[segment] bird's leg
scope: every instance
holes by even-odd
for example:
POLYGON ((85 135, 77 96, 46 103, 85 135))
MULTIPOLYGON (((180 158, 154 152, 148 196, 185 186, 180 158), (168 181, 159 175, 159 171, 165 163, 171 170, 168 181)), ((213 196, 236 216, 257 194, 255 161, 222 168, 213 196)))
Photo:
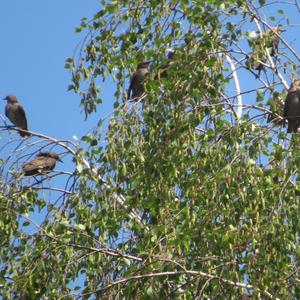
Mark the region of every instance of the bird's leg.
POLYGON ((44 172, 40 174, 46 178, 44 179, 51 179, 52 177, 52 176, 48 174, 51 172, 44 172))

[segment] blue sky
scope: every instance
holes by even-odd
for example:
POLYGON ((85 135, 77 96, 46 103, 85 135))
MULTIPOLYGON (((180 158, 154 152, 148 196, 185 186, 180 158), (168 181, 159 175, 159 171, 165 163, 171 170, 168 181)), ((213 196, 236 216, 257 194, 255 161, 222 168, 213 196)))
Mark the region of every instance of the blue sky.
MULTIPOLYGON (((64 69, 65 60, 68 56, 72 56, 77 45, 83 36, 75 32, 75 27, 78 26, 82 17, 90 18, 101 7, 98 0, 64 0, 48 1, 32 0, 26 1, 2 0, 0 6, 0 25, 1 47, 0 64, 1 68, 0 77, 0 98, 4 98, 8 94, 16 94, 26 111, 30 130, 42 133, 60 139, 71 139, 73 135, 80 137, 88 131, 97 122, 98 118, 96 114, 85 123, 82 109, 79 105, 81 99, 72 92, 66 91, 71 77, 68 70, 64 69)), ((0 108, 0 113, 4 114, 4 100, 0 108)))
MULTIPOLYGON (((26 1, 8 0, 2 0, 0 6, 0 25, 1 47, 0 64, 1 68, 0 77, 0 100, 8 94, 16 94, 26 110, 30 130, 46 134, 59 139, 71 139, 73 135, 80 137, 85 134, 96 125, 100 117, 106 116, 112 109, 113 99, 111 95, 107 93, 107 85, 103 96, 105 103, 98 108, 98 112, 89 117, 87 121, 84 120, 84 114, 81 107, 79 107, 80 97, 72 92, 67 91, 71 76, 68 70, 64 69, 65 59, 73 55, 76 47, 86 33, 81 34, 75 33, 75 27, 79 25, 82 17, 91 18, 100 8, 99 0, 62 0, 50 1, 30 0, 26 1)), ((241 86, 243 90, 253 86, 259 86, 252 76, 250 85, 249 78, 243 81, 244 76, 241 72, 241 86)), ((291 6, 278 5, 277 8, 282 8, 290 15, 298 15, 291 6)), ((294 32, 296 37, 299 27, 288 27, 288 30, 294 32)), ((5 101, 0 103, 0 113, 4 114, 5 101)), ((282 15, 277 15, 277 20, 282 19, 282 15)), ((276 12, 272 6, 265 9, 271 9, 276 12)), ((5 138, 0 143, 5 143, 5 138)))
MULTIPOLYGON (((113 101, 108 101, 106 108, 101 108, 101 113, 95 113, 86 122, 83 110, 80 106, 80 97, 73 92, 68 91, 71 75, 69 71, 64 68, 66 58, 74 55, 76 47, 86 33, 81 34, 75 33, 75 29, 80 23, 81 18, 85 17, 90 18, 101 8, 98 0, 63 0, 49 1, 31 0, 27 1, 7 0, 2 0, 0 4, 0 35, 1 39, 0 62, 0 100, 9 94, 15 94, 25 109, 27 116, 29 130, 51 136, 60 140, 71 140, 74 135, 80 138, 96 125, 100 117, 106 115, 111 109, 113 101)), ((5 159, 15 147, 20 145, 20 139, 17 133, 0 132, 0 158, 5 159)), ((33 157, 25 157, 23 152, 16 156, 14 152, 6 166, 5 177, 7 169, 13 166, 20 171, 23 161, 33 157), (17 165, 13 164, 17 159, 17 165)), ((45 179, 43 186, 50 187, 64 188, 67 176, 59 176, 50 181, 45 179)), ((64 163, 57 164, 56 170, 73 172, 75 168, 70 156, 63 156, 64 163)), ((46 191, 42 193, 48 203, 54 203, 60 193, 46 191)), ((39 223, 43 220, 45 211, 31 214, 30 218, 39 223)), ((24 185, 36 182, 33 178, 24 178, 20 184, 24 185)), ((5 101, 0 101, 0 114, 4 116, 5 101)), ((29 148, 29 152, 38 151, 38 146, 29 148)), ((54 150, 59 153, 64 152, 61 147, 54 150)), ((37 139, 27 139, 24 143, 29 143, 37 139)), ((31 230, 37 230, 34 225, 31 230)), ((4 125, 0 119, 0 125, 4 125)))
MULTIPOLYGON (((110 84, 105 84, 103 96, 105 102, 98 108, 98 112, 93 114, 85 121, 82 109, 79 105, 81 97, 67 90, 71 77, 70 72, 64 68, 66 58, 74 55, 74 51, 86 33, 79 34, 75 33, 75 29, 80 23, 82 17, 91 18, 100 8, 99 0, 62 0, 50 1, 30 0, 26 1, 8 0, 2 0, 0 6, 0 34, 1 38, 0 63, 1 68, 0 77, 0 99, 11 93, 16 94, 26 111, 30 130, 48 135, 63 140, 71 139, 75 135, 79 137, 86 134, 98 123, 99 119, 111 112, 114 99, 110 84)), ((265 7, 265 10, 277 17, 276 23, 279 19, 288 31, 283 35, 289 42, 295 38, 290 38, 292 33, 296 38, 299 30, 298 19, 298 13, 293 6, 280 4, 265 7), (297 26, 286 26, 282 15, 275 13, 281 7, 291 18, 291 24, 297 26)), ((239 69, 238 73, 242 90, 260 87, 262 85, 251 75, 239 69)), ((70 171, 74 171, 74 165, 64 158, 65 163, 58 165, 59 169, 70 171)), ((4 158, 1 148, 6 144, 11 136, 0 134, 0 158, 4 158)), ((244 103, 252 103, 255 99, 255 93, 243 96, 244 103)), ((0 113, 4 115, 5 102, 0 101, 0 113)), ((251 30, 257 30, 253 23, 251 30)), ((232 84, 229 88, 234 90, 232 84)), ((15 137, 19 136, 14 132, 15 137)), ((280 91, 284 87, 279 87, 280 91)))
MULTIPOLYGON (((81 97, 67 90, 71 77, 70 72, 64 68, 66 58, 74 55, 74 51, 86 33, 81 34, 75 33, 75 29, 80 23, 82 17, 91 18, 100 8, 99 0, 62 0, 50 1, 30 0, 26 1, 8 0, 2 0, 0 6, 0 34, 1 38, 0 63, 1 68, 0 77, 0 100, 8 94, 16 94, 26 111, 30 130, 48 135, 58 139, 66 140, 71 139, 75 135, 79 137, 86 134, 98 123, 99 119, 111 112, 114 99, 110 84, 105 85, 103 96, 105 103, 98 107, 98 112, 93 114, 85 122, 83 110, 79 105, 81 97)), ((291 41, 296 40, 299 29, 298 18, 299 14, 293 6, 282 5, 281 3, 275 6, 269 6, 265 8, 268 13, 272 12, 288 31, 283 35, 286 40, 291 41), (291 26, 287 26, 282 15, 275 12, 279 8, 283 9, 291 18, 291 26)), ((243 91, 261 86, 254 76, 239 70, 240 82, 243 91)), ((2 148, 12 135, 0 134, 0 158, 3 158, 2 148)), ((65 164, 59 164, 59 169, 74 171, 74 166, 65 159, 65 164)), ((255 99, 255 93, 243 96, 244 103, 252 103, 255 99)), ((0 101, 0 113, 4 115, 5 102, 0 101)), ((293 43, 296 49, 299 44, 293 43)), ((257 30, 253 23, 253 30, 257 30)), ((15 137, 19 136, 14 132, 15 137)), ((288 77, 284 76, 288 82, 288 77)), ((228 87, 233 89, 233 85, 228 87)), ((279 87, 280 91, 284 87, 279 87)))

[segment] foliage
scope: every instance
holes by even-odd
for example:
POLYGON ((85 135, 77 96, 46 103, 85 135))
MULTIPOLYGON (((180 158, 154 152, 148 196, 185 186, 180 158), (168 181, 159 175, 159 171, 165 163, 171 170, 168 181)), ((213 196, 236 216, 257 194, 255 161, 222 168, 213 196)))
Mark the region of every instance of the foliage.
POLYGON ((62 174, 65 186, 57 201, 44 199, 37 187, 44 189, 43 182, 33 183, 24 189, 24 179, 13 173, 10 188, 7 192, 3 178, 0 202, 1 266, 1 279, 3 298, 44 299, 236 299, 243 294, 252 294, 255 299, 267 298, 296 299, 300 297, 298 266, 299 253, 299 138, 298 134, 286 135, 278 125, 286 123, 281 116, 284 97, 288 86, 284 77, 299 71, 295 61, 300 58, 286 41, 277 54, 269 56, 270 30, 275 20, 273 15, 269 25, 261 16, 268 8, 263 0, 258 2, 209 0, 201 1, 170 0, 102 1, 100 9, 91 20, 83 19, 76 31, 86 33, 79 56, 66 59, 66 68, 72 72, 72 82, 69 87, 81 96, 81 102, 87 118, 103 101, 101 92, 106 85, 110 86, 110 98, 114 103, 114 110, 109 119, 101 119, 96 129, 83 138, 80 146, 46 138, 53 145, 64 149, 76 167, 74 172, 62 174), (151 74, 145 83, 145 96, 138 102, 126 101, 130 77, 140 61, 151 60, 151 74), (259 75, 249 62, 249 56, 266 64, 259 75), (45 218, 38 225, 30 217, 39 210, 45 218), (251 39, 253 28, 259 31, 262 38, 251 39), (247 87, 239 93, 237 79, 247 87), (171 48, 174 54, 172 60, 166 57, 171 48), (167 76, 155 76, 167 68, 167 76), (253 89, 249 84, 250 80, 256 84, 253 89), (105 137, 105 147, 99 141, 105 137), (232 74, 241 76, 235 80, 232 74))

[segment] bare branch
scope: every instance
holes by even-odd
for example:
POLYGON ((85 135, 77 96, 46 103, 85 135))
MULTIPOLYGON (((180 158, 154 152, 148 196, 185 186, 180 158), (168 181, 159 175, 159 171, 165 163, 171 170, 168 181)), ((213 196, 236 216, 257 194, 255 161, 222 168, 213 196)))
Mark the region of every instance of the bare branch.
POLYGON ((233 79, 235 84, 236 92, 236 96, 238 104, 237 110, 235 113, 236 118, 238 123, 239 123, 242 116, 242 99, 240 86, 239 81, 236 70, 235 65, 232 60, 230 56, 227 53, 225 56, 228 63, 232 71, 233 79))
MULTIPOLYGON (((30 133, 33 136, 45 139, 50 141, 55 144, 60 146, 68 151, 72 156, 77 157, 76 151, 66 144, 69 144, 76 148, 76 146, 73 142, 69 141, 61 141, 46 135, 39 133, 31 131, 28 131, 22 130, 16 127, 2 126, 0 126, 1 129, 1 127, 7 129, 7 130, 22 131, 30 133)), ((111 190, 113 187, 106 182, 99 174, 97 169, 96 168, 92 168, 87 160, 83 158, 81 158, 83 163, 88 170, 90 170, 92 176, 96 176, 105 188, 111 190)), ((127 209, 127 205, 126 207, 125 202, 126 201, 124 196, 115 192, 112 195, 114 199, 116 199, 119 204, 120 204, 127 209)), ((145 226, 140 217, 135 210, 131 210, 130 217, 136 220, 141 225, 145 226)))
MULTIPOLYGON (((165 277, 183 275, 189 275, 195 277, 201 277, 206 278, 212 280, 217 280, 223 283, 240 288, 245 289, 252 289, 265 295, 271 299, 280 300, 272 295, 266 291, 261 290, 249 284, 242 283, 229 280, 225 279, 222 277, 216 275, 212 275, 204 272, 198 271, 186 270, 188 271, 176 271, 162 272, 145 274, 133 276, 126 278, 119 279, 103 288, 95 291, 86 293, 82 293, 79 297, 82 297, 94 294, 98 294, 98 295, 103 293, 107 290, 117 285, 126 283, 132 280, 137 280, 147 278, 165 277)), ((59 298, 61 299, 65 297, 70 296, 68 295, 59 298)))

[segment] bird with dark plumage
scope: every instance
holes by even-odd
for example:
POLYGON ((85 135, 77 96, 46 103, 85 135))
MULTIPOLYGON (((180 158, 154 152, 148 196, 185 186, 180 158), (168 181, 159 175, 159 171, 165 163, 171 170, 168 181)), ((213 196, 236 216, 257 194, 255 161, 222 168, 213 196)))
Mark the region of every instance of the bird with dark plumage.
MULTIPOLYGON (((2 99, 7 101, 7 104, 5 108, 5 114, 8 119, 17 127, 24 130, 28 130, 27 123, 26 115, 24 109, 17 99, 18 98, 14 95, 9 95, 2 99)), ((26 136, 30 136, 30 133, 19 131, 19 133, 22 137, 26 136)))
POLYGON ((136 70, 133 75, 131 79, 130 85, 128 91, 128 96, 127 100, 131 99, 135 99, 135 101, 136 101, 140 100, 137 98, 141 97, 144 92, 144 85, 145 79, 149 76, 150 72, 148 66, 149 68, 150 61, 144 61, 146 62, 139 63, 136 70))
POLYGON ((37 154, 35 159, 31 161, 27 162, 24 163, 22 167, 24 172, 25 176, 29 176, 42 175, 46 174, 50 172, 54 169, 55 166, 57 161, 63 162, 62 161, 59 157, 59 155, 53 152, 41 152, 37 154))
POLYGON ((289 90, 287 96, 285 100, 284 113, 284 117, 288 122, 288 126, 287 133, 291 133, 292 132, 297 133, 298 129, 300 125, 300 79, 295 79, 292 83, 289 90))

